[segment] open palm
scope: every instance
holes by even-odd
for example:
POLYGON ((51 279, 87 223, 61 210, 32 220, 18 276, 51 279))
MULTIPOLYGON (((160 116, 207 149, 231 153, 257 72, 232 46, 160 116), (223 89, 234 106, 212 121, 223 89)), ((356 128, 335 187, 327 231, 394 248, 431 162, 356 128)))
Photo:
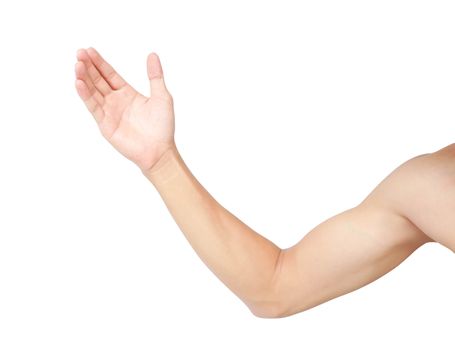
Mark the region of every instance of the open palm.
POLYGON ((153 53, 147 57, 147 70, 150 81, 151 95, 147 97, 139 93, 122 78, 102 57, 94 48, 78 50, 75 70, 76 74, 76 88, 79 95, 95 119, 103 136, 123 155, 134 162, 143 170, 151 169, 165 151, 171 147, 175 147, 174 138, 175 124, 172 98, 165 85, 159 57, 153 53))

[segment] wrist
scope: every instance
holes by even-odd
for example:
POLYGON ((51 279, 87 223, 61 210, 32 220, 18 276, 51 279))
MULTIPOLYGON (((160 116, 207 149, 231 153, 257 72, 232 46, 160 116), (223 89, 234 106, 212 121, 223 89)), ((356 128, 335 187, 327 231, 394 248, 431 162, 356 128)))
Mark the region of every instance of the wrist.
POLYGON ((161 181, 165 181, 167 179, 172 176, 175 166, 180 156, 175 143, 174 143, 163 152, 153 166, 147 169, 141 169, 142 173, 154 184, 161 181))

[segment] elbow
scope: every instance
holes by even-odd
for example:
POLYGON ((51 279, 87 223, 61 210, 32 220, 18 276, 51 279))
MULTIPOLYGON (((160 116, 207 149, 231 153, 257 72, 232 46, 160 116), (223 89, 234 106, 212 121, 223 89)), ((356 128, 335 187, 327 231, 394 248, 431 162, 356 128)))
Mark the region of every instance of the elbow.
POLYGON ((288 304, 287 299, 283 293, 278 293, 268 293, 267 296, 258 301, 246 303, 249 309, 253 315, 259 318, 282 318, 293 315, 294 313, 288 304))
POLYGON ((305 311, 310 309, 318 304, 299 305, 299 307, 293 307, 289 303, 285 303, 285 300, 277 300, 277 301, 265 303, 257 304, 254 306, 248 306, 253 315, 259 318, 265 318, 272 319, 283 318, 291 316, 305 311))
POLYGON ((288 310, 290 310, 287 301, 286 293, 283 290, 282 283, 280 283, 281 278, 281 266, 284 254, 282 249, 277 258, 270 281, 267 288, 263 288, 260 298, 257 293, 255 298, 246 304, 253 315, 259 318, 265 318, 270 319, 275 318, 283 318, 294 314, 288 310))
POLYGON ((246 303, 253 315, 259 318, 263 318, 274 319, 287 317, 304 312, 328 300, 320 297, 311 292, 311 288, 300 288, 296 291, 294 280, 296 279, 293 275, 289 275, 289 268, 283 268, 285 259, 285 250, 282 250, 277 259, 273 273, 267 288, 262 288, 262 293, 255 293, 255 298, 251 299, 246 303))
POLYGON ((272 305, 268 304, 270 305, 257 305, 253 307, 249 307, 250 310, 253 315, 259 318, 274 319, 278 318, 282 318, 292 315, 289 313, 285 311, 281 306, 277 304, 272 305))

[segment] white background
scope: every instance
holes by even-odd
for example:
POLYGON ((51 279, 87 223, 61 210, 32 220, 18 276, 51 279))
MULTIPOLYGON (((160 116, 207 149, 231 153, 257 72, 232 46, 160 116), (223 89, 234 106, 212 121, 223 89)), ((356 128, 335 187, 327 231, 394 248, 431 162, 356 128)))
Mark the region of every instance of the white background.
POLYGON ((0 4, 1 55, 0 60, 0 349, 223 349, 454 349, 455 260, 452 252, 436 243, 424 246, 392 272, 368 286, 300 314, 281 319, 259 319, 210 272, 187 243, 151 184, 102 138, 93 119, 74 90, 74 69, 76 49, 93 45, 135 88, 147 94, 146 55, 153 50, 160 55, 167 84, 175 100, 177 146, 191 170, 216 199, 250 226, 283 248, 293 245, 316 224, 360 202, 393 169, 412 156, 437 150, 455 141, 455 8, 452 1, 154 1, 14 1, 0 4))

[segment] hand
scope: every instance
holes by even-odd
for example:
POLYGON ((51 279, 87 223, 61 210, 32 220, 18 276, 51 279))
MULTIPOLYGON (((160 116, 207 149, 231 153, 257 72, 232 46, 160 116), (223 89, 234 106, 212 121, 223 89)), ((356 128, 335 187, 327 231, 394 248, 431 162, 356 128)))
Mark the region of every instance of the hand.
POLYGON ((77 61, 75 69, 76 77, 75 83, 78 94, 94 117, 103 136, 123 155, 138 165, 142 171, 150 171, 163 154, 170 148, 175 146, 174 136, 175 126, 173 103, 172 97, 165 86, 162 69, 159 58, 154 52, 147 57, 147 69, 151 90, 150 97, 146 97, 138 92, 123 79, 101 56, 94 48, 77 50, 77 61))

